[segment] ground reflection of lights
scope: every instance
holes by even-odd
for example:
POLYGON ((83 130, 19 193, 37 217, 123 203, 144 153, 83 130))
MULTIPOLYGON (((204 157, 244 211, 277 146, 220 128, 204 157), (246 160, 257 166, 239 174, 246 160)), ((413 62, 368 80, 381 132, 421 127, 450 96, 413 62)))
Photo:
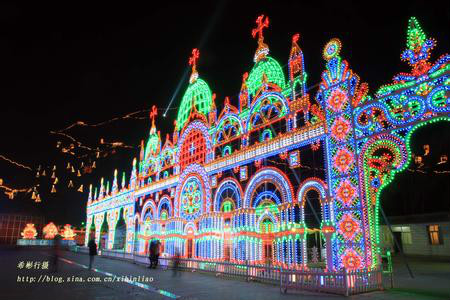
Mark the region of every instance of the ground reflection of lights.
MULTIPOLYGON (((147 284, 142 283, 130 280, 126 276, 123 281, 129 284, 148 290, 148 291, 160 294, 169 298, 176 299, 181 297, 170 292, 164 290, 158 289, 147 284)), ((96 272, 114 278, 114 277, 118 278, 123 276, 113 274, 96 268, 91 269, 96 272)), ((61 260, 69 264, 76 265, 81 267, 88 270, 88 266, 75 262, 65 258, 58 258, 61 260)))

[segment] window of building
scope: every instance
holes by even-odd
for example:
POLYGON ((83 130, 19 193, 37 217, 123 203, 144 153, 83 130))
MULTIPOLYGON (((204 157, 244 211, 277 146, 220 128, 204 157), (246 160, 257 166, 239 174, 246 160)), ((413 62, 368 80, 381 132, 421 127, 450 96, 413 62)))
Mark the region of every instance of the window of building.
POLYGON ((429 243, 432 245, 441 245, 442 243, 442 238, 440 234, 440 230, 439 225, 429 225, 428 227, 427 225, 428 231, 429 243))

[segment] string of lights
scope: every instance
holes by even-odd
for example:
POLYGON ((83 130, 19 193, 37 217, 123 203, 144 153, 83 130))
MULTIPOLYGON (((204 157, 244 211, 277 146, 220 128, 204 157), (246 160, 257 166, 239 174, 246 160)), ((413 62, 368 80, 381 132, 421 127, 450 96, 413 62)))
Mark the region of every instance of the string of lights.
POLYGON ((0 154, 0 158, 18 167, 30 170, 31 172, 32 170, 32 168, 30 167, 13 160, 8 158, 3 155, 0 154))

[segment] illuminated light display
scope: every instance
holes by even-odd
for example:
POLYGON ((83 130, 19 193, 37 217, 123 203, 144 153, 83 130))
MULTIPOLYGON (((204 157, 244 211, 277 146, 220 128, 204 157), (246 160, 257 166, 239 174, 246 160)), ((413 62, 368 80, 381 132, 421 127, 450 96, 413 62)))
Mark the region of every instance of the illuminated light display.
POLYGON ((49 222, 43 229, 43 234, 45 239, 54 239, 54 238, 58 233, 59 231, 56 225, 52 222, 49 222))
POLYGON ((30 223, 27 223, 25 227, 21 233, 21 235, 23 238, 24 239, 36 239, 37 233, 37 231, 34 224, 30 223))
POLYGON ((161 239, 163 251, 169 256, 178 253, 185 258, 242 263, 268 263, 285 268, 307 270, 312 257, 308 257, 309 235, 319 232, 325 246, 326 271, 346 270, 371 270, 379 268, 379 199, 381 190, 394 179, 395 174, 405 169, 411 160, 410 137, 415 130, 429 123, 450 120, 449 82, 449 55, 443 55, 433 63, 429 61, 430 53, 437 43, 427 37, 415 17, 410 20, 407 35, 407 46, 400 59, 409 62, 412 71, 394 76, 393 83, 381 87, 371 97, 367 83, 361 81, 340 54, 345 50, 339 39, 333 39, 324 46, 325 67, 317 93, 313 95, 307 94, 305 62, 299 43, 300 34, 293 34, 286 78, 281 65, 269 55, 269 47, 264 42, 263 30, 269 27, 269 18, 260 15, 252 34, 258 41, 253 68, 243 76, 237 107, 226 96, 222 111, 217 113, 216 98, 205 81, 200 78, 197 68, 200 52, 195 48, 189 61, 192 71, 187 89, 181 101, 173 134, 163 142, 155 124, 156 109, 152 109, 152 122, 147 144, 142 143, 139 164, 134 160, 128 185, 124 177, 119 189, 115 172, 111 192, 102 179, 100 186, 89 193, 86 224, 92 233, 86 235, 86 244, 90 235, 98 241, 106 239, 106 248, 146 254, 150 240, 161 239), (313 177, 307 177, 303 171, 312 154, 324 157, 313 177), (305 215, 311 201, 316 201, 320 225, 308 225, 305 215), (117 248, 121 236, 126 238, 125 244, 117 248))
POLYGON ((74 240, 74 238, 76 235, 71 225, 70 224, 66 224, 62 230, 61 236, 62 236, 64 240, 74 240))

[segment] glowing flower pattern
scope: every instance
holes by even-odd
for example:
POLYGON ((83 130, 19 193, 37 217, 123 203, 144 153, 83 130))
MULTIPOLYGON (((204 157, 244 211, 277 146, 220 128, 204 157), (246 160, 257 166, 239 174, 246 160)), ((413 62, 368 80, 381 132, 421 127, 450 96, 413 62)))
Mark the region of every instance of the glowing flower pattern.
POLYGON ((354 219, 350 213, 346 213, 342 218, 339 225, 338 232, 344 236, 347 240, 350 240, 354 238, 355 234, 357 234, 360 230, 360 226, 358 222, 354 219))
POLYGON ((331 133, 334 138, 339 141, 343 141, 346 137, 348 134, 350 130, 350 123, 342 117, 338 117, 335 121, 331 127, 331 133))
POLYGON ((349 180, 344 180, 340 185, 336 193, 338 199, 347 207, 351 205, 356 196, 356 190, 349 180))
POLYGON ((332 93, 328 100, 328 104, 330 109, 331 109, 335 112, 339 112, 343 110, 345 105, 348 101, 347 95, 341 90, 339 89, 335 89, 332 93))
POLYGON ((357 254, 355 250, 351 249, 347 249, 343 255, 341 257, 342 263, 347 270, 355 270, 361 268, 362 264, 362 260, 360 256, 357 254))
POLYGON ((352 153, 350 153, 350 151, 345 148, 340 148, 337 152, 334 157, 334 166, 339 172, 343 173, 347 172, 350 168, 354 161, 354 159, 352 153))

